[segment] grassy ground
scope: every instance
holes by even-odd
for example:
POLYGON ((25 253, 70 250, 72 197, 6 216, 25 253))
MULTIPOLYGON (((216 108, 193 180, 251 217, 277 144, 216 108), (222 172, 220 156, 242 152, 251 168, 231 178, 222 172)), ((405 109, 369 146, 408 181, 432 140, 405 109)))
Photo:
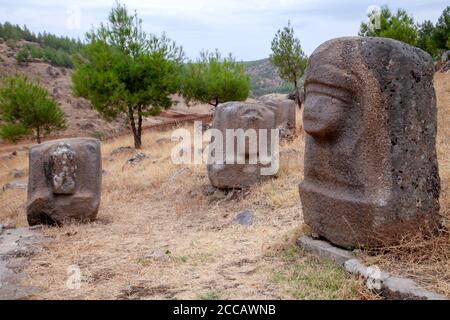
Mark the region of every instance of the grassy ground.
MULTIPOLYGON (((131 153, 110 156, 110 152, 117 147, 132 145, 131 137, 122 137, 102 145, 104 174, 101 206, 97 221, 86 225, 71 225, 60 228, 46 228, 42 231, 54 241, 44 244, 43 252, 34 257, 26 270, 29 276, 26 282, 44 289, 32 298, 95 299, 172 299, 176 298, 199 299, 377 299, 375 295, 366 290, 362 281, 347 274, 327 261, 321 261, 297 248, 293 243, 301 231, 302 215, 297 186, 303 174, 303 138, 301 134, 281 147, 281 166, 278 177, 240 192, 206 194, 209 184, 204 165, 180 166, 170 163, 171 142, 159 144, 155 140, 170 136, 170 132, 148 132, 143 137, 143 151, 150 157, 133 168, 125 164, 131 153), (232 223, 235 215, 246 208, 255 211, 254 226, 244 227, 232 223), (81 269, 82 281, 81 289, 71 290, 65 285, 72 265, 81 269)), ((431 239, 411 238, 396 246, 377 252, 362 252, 361 257, 371 264, 376 264, 393 273, 413 277, 424 286, 450 296, 450 237, 444 230, 439 236, 431 239)), ((448 219, 450 213, 450 155, 448 116, 450 112, 450 83, 448 74, 437 74, 435 84, 438 96, 439 123, 438 152, 442 188, 441 197, 441 214, 448 219)), ((26 192, 21 190, 0 191, 0 201, 3 205, 0 214, 0 222, 26 226, 24 207, 26 192)), ((9 172, 14 169, 23 169, 27 172, 27 155, 21 151, 14 159, 0 159, 0 186, 11 180, 9 172)))
MULTIPOLYGON (((97 221, 86 225, 71 225, 60 228, 45 228, 43 232, 54 241, 45 244, 43 252, 34 258, 27 270, 29 277, 26 282, 44 289, 33 298, 96 299, 134 299, 149 298, 172 299, 176 298, 199 299, 280 299, 312 299, 316 298, 337 299, 364 299, 377 297, 367 292, 362 281, 346 274, 329 263, 320 261, 293 246, 302 220, 297 185, 300 179, 302 167, 303 136, 299 136, 292 142, 282 146, 281 167, 278 177, 246 190, 227 194, 220 192, 208 195, 209 182, 204 165, 181 166, 172 164, 170 157, 172 142, 158 144, 155 140, 170 136, 170 132, 147 132, 143 138, 143 151, 150 157, 134 167, 125 164, 133 152, 110 156, 111 151, 121 146, 133 145, 130 137, 123 137, 102 145, 104 174, 101 207, 97 221), (233 223, 234 216, 246 208, 255 211, 255 222, 253 226, 245 227, 233 223), (71 266, 79 267, 83 276, 80 290, 69 290, 66 285, 71 266)), ((0 219, 7 220, 20 226, 26 224, 24 211, 25 191, 11 190, 0 194, 0 202, 9 204, 0 219)), ((16 159, 4 161, 2 173, 17 168, 27 168, 26 154, 20 154, 16 159)), ((3 174, 0 180, 4 182, 9 179, 3 174)))
POLYGON ((450 73, 443 73, 439 72, 435 74, 434 83, 436 91, 438 110, 438 127, 437 150, 440 177, 441 181, 440 210, 445 226, 435 237, 424 237, 420 235, 411 235, 396 246, 385 248, 376 252, 362 252, 361 257, 369 263, 378 265, 383 269, 395 274, 410 277, 426 288, 436 291, 450 297, 450 190, 450 73))

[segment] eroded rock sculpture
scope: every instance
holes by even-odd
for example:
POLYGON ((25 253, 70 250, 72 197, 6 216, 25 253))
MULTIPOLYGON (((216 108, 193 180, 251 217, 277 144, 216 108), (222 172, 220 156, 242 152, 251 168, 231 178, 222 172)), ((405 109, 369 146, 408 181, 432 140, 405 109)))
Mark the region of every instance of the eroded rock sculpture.
POLYGON ((276 126, 281 129, 286 131, 295 129, 296 123, 296 110, 297 106, 296 102, 288 98, 288 96, 284 94, 267 94, 259 98, 263 103, 271 105, 274 109, 276 114, 276 126))
POLYGON ((311 56, 305 79, 305 106, 303 118, 304 128, 307 134, 305 144, 304 180, 300 185, 300 194, 305 222, 318 234, 338 245, 348 247, 385 244, 398 241, 406 234, 424 230, 431 231, 439 225, 439 203, 440 183, 435 149, 436 131, 436 106, 433 82, 433 63, 431 57, 422 50, 391 39, 351 37, 331 40, 321 45, 311 56))
POLYGON ((61 224, 70 220, 87 221, 95 219, 100 204, 101 182, 101 164, 100 141, 96 139, 84 138, 75 138, 51 141, 42 144, 31 146, 29 154, 29 174, 27 208, 27 217, 30 225, 43 224, 61 224))
POLYGON ((277 106, 271 103, 255 102, 228 102, 217 107, 214 115, 214 119, 212 129, 220 131, 223 141, 219 144, 223 146, 223 162, 219 161, 215 162, 211 160, 211 152, 207 168, 209 178, 213 186, 220 188, 238 188, 248 186, 275 174, 277 170, 277 159, 269 159, 269 158, 278 156, 277 151, 273 145, 277 145, 279 134, 278 124, 281 126, 282 120, 287 120, 279 111, 277 106), (227 147, 227 128, 231 132, 237 133, 237 130, 248 134, 245 138, 240 141, 236 138, 232 146, 227 147), (260 142, 262 136, 268 142, 260 149, 260 142), (250 144, 250 137, 253 137, 254 143, 250 144), (251 130, 256 133, 251 135, 251 130), (228 158, 231 155, 233 159, 228 158))

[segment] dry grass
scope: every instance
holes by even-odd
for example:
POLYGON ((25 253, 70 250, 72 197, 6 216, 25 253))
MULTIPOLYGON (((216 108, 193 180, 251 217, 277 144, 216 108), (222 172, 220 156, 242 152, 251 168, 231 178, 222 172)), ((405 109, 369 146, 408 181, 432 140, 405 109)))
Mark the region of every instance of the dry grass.
POLYGON ((0 159, 0 201, 1 205, 0 218, 0 223, 12 226, 26 226, 26 219, 24 211, 24 205, 26 198, 26 190, 8 189, 3 190, 3 186, 8 182, 13 181, 26 181, 26 176, 28 171, 28 160, 26 152, 19 152, 17 156, 3 156, 0 159), (11 174, 14 169, 23 170, 25 174, 25 177, 14 179, 11 174))
MULTIPOLYGON (((29 276, 26 283, 43 288, 35 299, 138 299, 142 298, 163 299, 179 298, 198 299, 282 299, 291 298, 306 299, 317 298, 374 299, 378 297, 366 291, 361 280, 349 276, 326 261, 320 261, 296 248, 293 244, 301 231, 302 217, 297 185, 303 174, 303 136, 299 135, 281 147, 281 164, 278 177, 239 192, 206 194, 209 183, 204 165, 178 166, 171 163, 170 153, 173 143, 169 142, 159 145, 155 140, 171 135, 167 132, 147 132, 143 138, 144 152, 150 157, 133 168, 125 164, 132 152, 110 156, 110 152, 117 147, 132 145, 131 137, 121 137, 102 145, 104 176, 101 208, 96 222, 83 225, 70 225, 59 228, 45 228, 43 232, 53 241, 44 244, 44 250, 32 260, 27 270, 29 276), (245 208, 255 211, 255 224, 249 228, 233 224, 234 216, 245 208), (68 266, 77 265, 82 273, 81 290, 67 289, 68 266), (190 168, 174 178, 174 174, 184 167, 190 168), (161 257, 154 259, 151 252, 162 252, 161 257)), ((375 254, 368 252, 361 253, 361 257, 393 273, 414 277, 419 283, 450 296, 450 236, 444 232, 441 236, 430 239, 407 239, 398 246, 388 248, 375 254)), ((442 188, 441 197, 441 213, 448 218, 450 206, 450 147, 447 140, 450 135, 448 123, 450 88, 449 75, 436 74, 439 117, 438 155, 442 188)), ((24 225, 24 211, 25 191, 9 190, 0 194, 0 200, 3 205, 0 220, 24 225)), ((12 169, 27 169, 26 153, 20 153, 14 160, 0 160, 0 184, 10 180, 9 173, 12 169)))
MULTIPOLYGON (((315 273, 319 267, 323 276, 334 279, 337 271, 332 265, 312 260, 299 251, 296 266, 304 269, 296 281, 273 281, 278 271, 287 275, 292 272, 290 264, 286 259, 286 250, 292 253, 293 227, 301 223, 301 213, 297 187, 303 167, 298 158, 303 147, 303 139, 301 135, 282 147, 281 168, 277 178, 245 190, 228 193, 217 192, 212 195, 206 193, 209 183, 204 165, 178 166, 171 163, 169 155, 174 143, 169 142, 159 145, 157 139, 170 136, 170 132, 148 132, 143 137, 143 151, 150 157, 134 167, 124 165, 132 153, 126 153, 110 156, 110 152, 117 147, 132 145, 131 137, 122 137, 102 145, 104 175, 101 208, 96 222, 83 225, 74 224, 58 228, 46 228, 42 231, 53 241, 44 244, 44 250, 32 260, 27 269, 29 276, 26 283, 44 289, 32 298, 39 299, 139 299, 143 298, 162 299, 219 299, 335 298, 357 299, 368 294, 359 280, 351 277, 340 277, 335 286, 316 288, 315 273), (255 224, 246 228, 233 223, 234 216, 245 208, 255 211, 255 224), (82 273, 82 284, 79 290, 68 290, 66 283, 73 265, 78 266, 82 273), (174 174, 184 167, 190 168, 175 178, 174 174), (160 252, 161 257, 153 259, 151 252, 160 252)), ((16 207, 14 213, 23 215, 23 208, 16 207)))
POLYGON ((441 183, 440 206, 440 213, 444 220, 445 227, 436 236, 413 235, 404 239, 399 245, 383 248, 375 252, 363 252, 361 257, 371 264, 376 264, 383 269, 395 274, 412 278, 425 287, 450 297, 450 234, 449 230, 450 208, 450 145, 449 141, 450 133, 450 73, 436 73, 434 81, 437 96, 438 114, 438 127, 437 150, 441 183))

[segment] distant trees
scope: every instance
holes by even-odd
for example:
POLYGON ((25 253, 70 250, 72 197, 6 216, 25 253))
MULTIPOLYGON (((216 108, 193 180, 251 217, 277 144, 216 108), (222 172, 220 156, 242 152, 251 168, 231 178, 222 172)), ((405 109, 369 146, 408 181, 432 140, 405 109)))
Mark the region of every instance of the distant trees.
POLYGON ((15 142, 23 136, 28 134, 33 130, 35 131, 36 141, 40 143, 43 130, 48 133, 55 130, 64 128, 64 117, 63 113, 54 100, 49 97, 46 89, 28 79, 24 76, 12 76, 4 79, 0 86, 0 137, 10 141, 15 142))
POLYGON ((80 51, 83 46, 82 42, 78 38, 78 40, 71 39, 67 37, 59 37, 45 32, 37 35, 28 30, 26 26, 13 25, 7 21, 3 24, 0 23, 0 38, 6 41, 10 47, 16 47, 17 41, 22 39, 36 44, 28 44, 21 48, 16 57, 19 64, 25 64, 31 59, 36 58, 43 59, 47 62, 55 65, 70 68, 74 67, 73 66, 71 55, 80 51))
POLYGON ((39 44, 27 44, 22 47, 16 55, 16 59, 19 64, 24 64, 28 63, 32 59, 42 59, 47 62, 54 65, 62 67, 71 68, 73 67, 73 62, 70 54, 67 53, 61 49, 55 49, 51 47, 46 47, 42 48, 39 44))
POLYGON ((21 48, 16 55, 16 59, 18 63, 18 64, 22 65, 26 65, 29 61, 30 57, 30 53, 28 49, 26 48, 21 48))
MULTIPOLYGON (((359 34, 360 36, 383 37, 395 39, 412 45, 416 45, 418 33, 417 32, 417 28, 412 17, 403 9, 398 9, 394 15, 388 6, 384 4, 381 8, 379 19, 379 26, 374 27, 374 26, 368 23, 364 22, 361 23, 359 34)), ((369 17, 377 13, 371 12, 369 17)))
MULTIPOLYGON (((398 9, 394 15, 386 4, 381 9, 379 20, 380 23, 378 27, 374 27, 372 23, 362 22, 360 28, 359 35, 363 36, 384 37, 398 40, 420 48, 426 51, 436 59, 444 51, 450 49, 450 5, 445 9, 435 26, 429 19, 420 24, 416 23, 411 15, 402 9, 398 9)), ((371 12, 368 17, 372 17, 377 12, 371 12)))
POLYGON ((447 6, 444 10, 438 21, 435 26, 435 28, 432 34, 432 39, 438 49, 444 49, 450 50, 450 6, 447 6))
POLYGON ((417 39, 416 46, 427 52, 434 57, 437 55, 437 49, 434 41, 433 40, 433 33, 435 29, 435 28, 432 22, 428 20, 427 20, 422 23, 423 24, 418 25, 418 37, 417 39))
POLYGON ((189 62, 185 67, 183 74, 182 81, 181 93, 186 102, 190 103, 191 101, 209 104, 215 107, 219 104, 229 101, 242 101, 248 98, 250 87, 249 76, 246 74, 245 65, 236 61, 231 55, 223 58, 217 50, 213 53, 206 51, 200 52, 200 58, 193 62, 189 62))
POLYGON ((291 26, 289 21, 288 25, 282 29, 278 30, 271 44, 272 54, 269 56, 272 63, 278 70, 280 78, 293 84, 295 88, 296 98, 299 108, 301 107, 301 102, 299 96, 299 79, 303 76, 307 63, 308 58, 303 51, 299 39, 295 37, 293 28, 291 26))
POLYGON ((85 47, 75 61, 75 70, 72 75, 72 80, 75 94, 87 98, 100 113, 107 119, 112 119, 121 114, 125 114, 129 121, 134 140, 135 149, 141 148, 142 122, 144 116, 159 114, 162 109, 169 108, 172 104, 171 94, 175 93, 179 90, 181 69, 184 56, 182 48, 178 46, 164 35, 160 37, 152 35, 148 36, 142 29, 142 22, 136 15, 129 14, 125 5, 117 3, 112 9, 109 15, 108 22, 87 35, 89 43, 85 47))

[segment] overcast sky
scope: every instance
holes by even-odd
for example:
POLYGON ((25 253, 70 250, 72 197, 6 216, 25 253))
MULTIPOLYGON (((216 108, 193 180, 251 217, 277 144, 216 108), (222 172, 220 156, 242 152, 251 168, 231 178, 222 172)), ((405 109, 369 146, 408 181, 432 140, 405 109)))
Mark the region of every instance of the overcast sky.
MULTIPOLYGON (((321 43, 334 37, 356 35, 361 21, 366 19, 366 13, 369 6, 387 4, 393 9, 404 8, 418 21, 428 19, 435 22, 449 2, 441 0, 405 0, 377 2, 372 0, 217 0, 122 0, 130 10, 136 10, 143 21, 144 28, 147 32, 158 34, 166 30, 167 35, 183 47, 190 58, 195 58, 202 49, 219 50, 224 53, 230 52, 240 60, 254 60, 268 57, 270 53, 270 43, 277 30, 285 25, 290 20, 296 34, 300 39, 305 52, 309 55, 321 43)), ((46 31, 56 34, 84 38, 85 32, 106 19, 114 0, 89 0, 73 1, 51 0, 0 0, 0 22, 8 21, 15 24, 26 25, 34 32, 46 31)))

